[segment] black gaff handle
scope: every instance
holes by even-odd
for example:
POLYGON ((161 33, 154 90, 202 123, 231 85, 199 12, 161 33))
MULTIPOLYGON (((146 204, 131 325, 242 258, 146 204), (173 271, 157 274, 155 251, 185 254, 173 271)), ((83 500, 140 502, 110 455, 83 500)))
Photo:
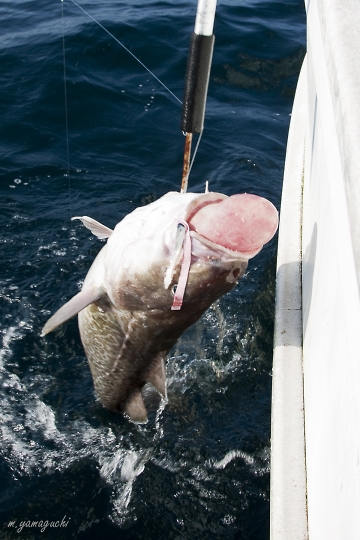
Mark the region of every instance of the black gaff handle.
POLYGON ((206 36, 193 33, 190 40, 189 52, 186 72, 181 127, 182 131, 186 133, 199 133, 203 132, 206 102, 210 73, 215 38, 214 35, 206 36))

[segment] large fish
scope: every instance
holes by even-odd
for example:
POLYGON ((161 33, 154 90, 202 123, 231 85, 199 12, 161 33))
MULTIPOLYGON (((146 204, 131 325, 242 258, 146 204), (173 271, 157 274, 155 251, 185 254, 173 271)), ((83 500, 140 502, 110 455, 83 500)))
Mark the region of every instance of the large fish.
POLYGON ((203 194, 170 192, 151 204, 136 209, 117 224, 113 231, 88 217, 78 217, 98 238, 108 238, 106 245, 102 248, 88 272, 81 291, 55 313, 46 323, 42 332, 43 336, 78 313, 81 338, 90 367, 96 392, 103 405, 113 411, 123 411, 135 422, 147 422, 147 413, 142 397, 142 387, 148 381, 165 397, 166 393, 165 356, 185 330, 196 321, 215 300, 232 289, 245 272, 249 259, 257 254, 276 232, 278 224, 278 214, 276 208, 264 198, 249 194, 228 196, 217 193, 203 194))

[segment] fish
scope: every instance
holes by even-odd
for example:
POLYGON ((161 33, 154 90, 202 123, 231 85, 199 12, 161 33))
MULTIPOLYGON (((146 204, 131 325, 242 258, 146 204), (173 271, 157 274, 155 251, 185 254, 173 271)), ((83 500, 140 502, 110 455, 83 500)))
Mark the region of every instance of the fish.
POLYGON ((142 394, 142 388, 147 382, 152 384, 164 399, 167 395, 165 362, 167 354, 186 329, 197 321, 212 303, 235 287, 247 268, 249 259, 255 256, 274 235, 278 226, 278 213, 274 205, 263 197, 246 193, 228 196, 217 192, 195 193, 169 192, 150 204, 137 208, 121 220, 113 230, 87 216, 75 216, 99 239, 108 239, 89 269, 80 292, 58 310, 46 323, 40 335, 44 336, 72 317, 78 314, 80 336, 90 368, 97 397, 104 407, 113 412, 124 412, 134 423, 147 423, 147 413, 142 394))

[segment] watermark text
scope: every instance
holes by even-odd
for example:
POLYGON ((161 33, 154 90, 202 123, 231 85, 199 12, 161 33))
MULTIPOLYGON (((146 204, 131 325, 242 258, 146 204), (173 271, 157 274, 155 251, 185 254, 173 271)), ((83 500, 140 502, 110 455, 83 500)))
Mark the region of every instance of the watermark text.
POLYGON ((45 532, 47 528, 66 528, 69 523, 71 518, 67 518, 66 514, 62 519, 57 521, 41 520, 31 520, 13 521, 9 521, 7 526, 10 528, 16 529, 17 532, 20 533, 25 529, 34 528, 32 529, 37 529, 41 532, 45 532))

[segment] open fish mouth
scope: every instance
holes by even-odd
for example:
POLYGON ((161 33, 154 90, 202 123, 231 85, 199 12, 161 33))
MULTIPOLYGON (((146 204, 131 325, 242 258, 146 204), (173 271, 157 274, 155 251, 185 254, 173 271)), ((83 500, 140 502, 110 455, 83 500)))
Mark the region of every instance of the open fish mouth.
POLYGON ((221 250, 227 258, 233 256, 247 260, 256 255, 261 249, 274 235, 278 226, 278 212, 271 202, 259 196, 247 193, 234 195, 230 197, 215 193, 210 193, 196 199, 189 207, 186 219, 189 225, 191 236, 204 243, 210 248, 221 250))

